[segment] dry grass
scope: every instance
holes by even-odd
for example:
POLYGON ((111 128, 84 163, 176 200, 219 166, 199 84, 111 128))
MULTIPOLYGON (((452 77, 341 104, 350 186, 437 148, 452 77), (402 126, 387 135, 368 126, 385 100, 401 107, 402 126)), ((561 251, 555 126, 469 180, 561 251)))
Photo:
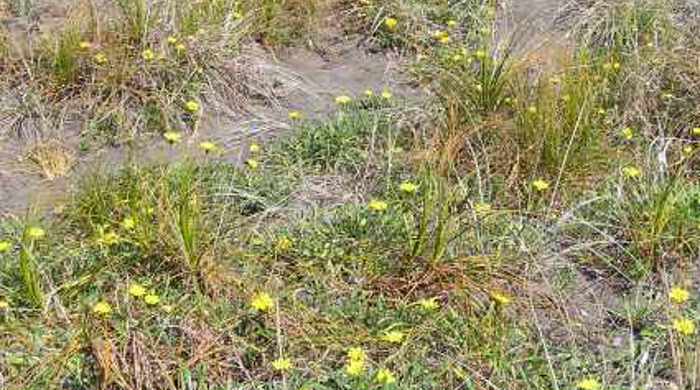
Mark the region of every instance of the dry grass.
POLYGON ((75 164, 76 158, 72 150, 54 139, 49 141, 41 142, 32 147, 27 156, 28 159, 38 166, 44 177, 49 180, 53 180, 67 175, 75 164))

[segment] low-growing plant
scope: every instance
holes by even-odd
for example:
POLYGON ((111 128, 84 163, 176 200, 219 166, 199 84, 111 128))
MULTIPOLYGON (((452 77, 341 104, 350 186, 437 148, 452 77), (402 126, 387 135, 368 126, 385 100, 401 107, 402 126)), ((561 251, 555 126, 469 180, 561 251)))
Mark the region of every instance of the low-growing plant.
POLYGON ((23 284, 25 297, 30 304, 38 309, 43 309, 46 304, 44 290, 41 273, 35 253, 38 246, 38 241, 44 237, 45 233, 43 229, 37 226, 28 225, 23 230, 20 242, 19 261, 19 271, 23 284))

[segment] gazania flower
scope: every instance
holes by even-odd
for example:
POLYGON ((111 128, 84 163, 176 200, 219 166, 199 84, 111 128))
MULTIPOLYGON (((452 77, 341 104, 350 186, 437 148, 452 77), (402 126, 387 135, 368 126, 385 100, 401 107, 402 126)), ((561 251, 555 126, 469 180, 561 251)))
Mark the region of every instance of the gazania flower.
POLYGON ((377 212, 382 212, 387 210, 388 206, 389 205, 385 202, 380 200, 371 200, 368 206, 370 210, 377 212))
POLYGON ((107 63, 109 61, 108 60, 107 56, 103 53, 98 53, 94 55, 93 59, 95 63, 99 65, 103 65, 107 63))
POLYGON ((149 62, 155 59, 155 55, 153 51, 151 49, 147 49, 142 52, 142 57, 145 61, 149 62))
POLYGON ((293 367, 292 361, 288 358, 281 358, 272 362, 272 366, 276 371, 285 372, 291 370, 293 367))
POLYGON ((387 332, 380 337, 381 340, 390 343, 400 343, 404 340, 405 336, 406 335, 402 332, 397 330, 387 332))
POLYGON ((539 179, 532 182, 532 185, 535 190, 539 192, 543 192, 549 189, 549 183, 543 179, 539 179))
POLYGON ((690 336, 694 334, 696 330, 695 324, 692 320, 684 318, 680 318, 673 321, 673 329, 683 336, 690 336))
POLYGON ((392 31, 396 28, 398 24, 398 20, 392 17, 390 17, 385 19, 384 24, 385 25, 387 29, 392 31))
POLYGON ((271 310, 274 306, 274 300, 269 294, 265 293, 258 293, 252 298, 250 303, 251 307, 257 311, 262 312, 267 312, 271 310))
POLYGON ((336 104, 341 105, 346 105, 352 102, 352 100, 349 96, 343 95, 336 97, 335 100, 336 104))
POLYGON ((45 236, 45 232, 42 228, 38 227, 29 227, 26 232, 27 236, 31 239, 39 239, 44 237, 45 236))
POLYGON ((490 295, 492 299, 493 299, 495 303, 501 306, 505 306, 511 303, 511 298, 504 294, 497 291, 493 291, 490 295))
POLYGON ((675 287, 671 289, 669 293, 669 297, 672 302, 676 304, 682 304, 686 302, 690 298, 690 294, 689 291, 683 288, 679 287, 675 287))
POLYGON ((128 293, 132 296, 138 298, 143 297, 147 292, 145 287, 140 284, 136 283, 129 285, 128 293))
POLYGON ((157 305, 160 301, 160 297, 156 294, 152 293, 147 295, 144 297, 144 302, 149 305, 154 306, 152 305, 157 305))
POLYGON ((112 313, 112 309, 110 304, 104 301, 102 301, 95 304, 92 309, 93 313, 94 313, 101 316, 106 316, 112 313))
POLYGON ((185 102, 185 108, 187 112, 191 113, 195 113, 199 111, 200 109, 200 104, 196 101, 192 100, 185 102))
POLYGON ((171 144, 175 144, 180 143, 182 139, 182 135, 178 132, 168 131, 163 134, 164 139, 169 143, 171 144))
POLYGON ((395 377, 391 371, 385 368, 383 368, 376 372, 375 381, 378 383, 383 385, 387 385, 392 384, 396 382, 396 378, 395 377))
POLYGON ((212 142, 206 141, 205 142, 201 142, 199 145, 199 148, 206 153, 209 153, 215 151, 217 148, 216 144, 212 142))
POLYGON ((638 178, 640 177, 642 173, 640 169, 636 167, 632 166, 627 166, 622 169, 622 172, 624 176, 631 179, 638 178))
POLYGON ((258 168, 259 167, 259 163, 255 160, 253 159, 250 159, 246 160, 246 165, 252 170, 254 170, 258 168))
POLYGON ((422 299, 417 302, 424 310, 432 311, 433 310, 437 310, 440 306, 438 302, 436 297, 431 297, 433 298, 428 298, 422 299))
POLYGON ((135 219, 131 217, 127 217, 121 222, 121 226, 126 230, 131 230, 135 228, 136 224, 135 219))
POLYGON ((625 140, 632 140, 634 136, 634 132, 632 128, 628 127, 625 127, 621 132, 622 135, 625 140))
POLYGON ((417 185, 411 182, 406 181, 406 182, 401 183, 399 187, 400 191, 407 194, 412 194, 416 193, 418 189, 417 185))
POLYGON ((588 378, 580 381, 576 384, 576 387, 581 390, 600 390, 602 386, 601 385, 596 379, 592 378, 588 378))

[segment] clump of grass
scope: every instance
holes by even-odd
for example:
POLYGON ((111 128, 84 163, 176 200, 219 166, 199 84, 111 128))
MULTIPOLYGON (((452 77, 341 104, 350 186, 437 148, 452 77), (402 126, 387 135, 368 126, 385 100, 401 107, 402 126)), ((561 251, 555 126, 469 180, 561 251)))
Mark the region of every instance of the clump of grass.
POLYGON ((272 152, 276 159, 284 161, 284 164, 298 164, 316 169, 323 172, 332 172, 343 171, 357 174, 366 167, 370 156, 366 147, 367 143, 372 148, 384 150, 396 131, 390 123, 390 117, 383 111, 382 107, 362 107, 359 102, 345 108, 332 120, 322 123, 307 122, 301 124, 299 131, 294 135, 278 144, 272 152))
POLYGON ((53 180, 66 175, 72 167, 75 161, 75 157, 71 151, 57 141, 49 141, 37 144, 29 153, 28 158, 40 168, 44 176, 49 180, 53 180))
POLYGON ((19 254, 19 271, 23 284, 26 299, 37 309, 42 309, 46 306, 45 296, 41 273, 38 262, 35 255, 35 251, 37 248, 37 242, 44 238, 45 232, 42 228, 37 226, 27 225, 23 231, 20 243, 21 246, 19 254))

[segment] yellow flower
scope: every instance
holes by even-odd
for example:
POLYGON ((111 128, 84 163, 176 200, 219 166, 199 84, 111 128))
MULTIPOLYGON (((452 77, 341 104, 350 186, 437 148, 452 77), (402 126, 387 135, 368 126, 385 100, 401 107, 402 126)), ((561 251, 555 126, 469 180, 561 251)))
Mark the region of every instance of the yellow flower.
POLYGON ((265 293, 257 293, 252 299, 250 303, 251 307, 256 310, 262 312, 268 312, 273 308, 274 304, 274 300, 269 294, 265 293))
POLYGON ((491 297, 498 305, 505 306, 511 303, 511 298, 506 295, 496 291, 492 291, 490 295, 491 297))
POLYGON ((368 206, 370 210, 377 212, 382 212, 387 210, 388 206, 389 205, 385 202, 380 200, 374 200, 370 201, 368 206))
POLYGON ((372 97, 374 96, 374 92, 370 89, 368 89, 364 91, 364 93, 366 97, 372 97))
POLYGON ((160 301, 160 297, 157 295, 153 293, 149 294, 144 297, 144 302, 149 305, 157 305, 160 301))
POLYGON ((632 128, 628 127, 625 127, 621 132, 622 136, 627 140, 631 140, 634 136, 634 132, 632 128))
POLYGON ((533 188, 538 191, 541 192, 545 191, 549 189, 549 183, 546 181, 542 179, 538 179, 532 182, 532 184, 533 188))
POLYGON ((350 376, 356 377, 362 375, 365 369, 365 362, 364 360, 360 361, 354 361, 350 360, 347 365, 345 369, 346 373, 350 376))
POLYGON ((401 343, 405 337, 405 334, 402 332, 397 330, 393 330, 386 333, 380 337, 381 340, 390 343, 401 343))
POLYGON ((378 371, 375 377, 375 381, 380 384, 386 385, 395 383, 396 379, 392 372, 387 369, 383 368, 378 371))
POLYGON ((347 353, 347 357, 349 361, 364 361, 366 358, 366 353, 359 347, 353 347, 349 349, 347 353))
POLYGON ((176 51, 180 52, 181 53, 186 51, 186 46, 184 44, 180 43, 175 46, 176 51))
POLYGON ((344 95, 342 95, 335 98, 335 100, 336 104, 341 105, 347 105, 347 104, 351 103, 352 99, 348 96, 344 95))
POLYGON ((256 160, 252 159, 248 159, 247 161, 246 159, 246 165, 252 170, 254 170, 258 168, 259 164, 256 160))
POLYGON ((291 360, 287 358, 281 358, 272 362, 272 366, 276 371, 280 371, 283 372, 288 371, 292 369, 293 365, 291 360))
POLYGON ((442 44, 448 44, 450 41, 451 40, 449 36, 447 35, 445 35, 439 38, 439 42, 442 44))
POLYGON ((206 153, 209 153, 215 151, 217 148, 216 144, 212 142, 206 141, 205 142, 201 142, 198 147, 206 153))
POLYGON ((348 362, 346 368, 346 373, 351 376, 358 376, 362 374, 365 369, 366 355, 364 351, 359 347, 354 347, 349 349, 347 354, 348 362))
POLYGON ((577 388, 583 390, 600 390, 602 387, 600 383, 595 379, 591 378, 580 380, 576 385, 577 388))
POLYGON ((155 56, 154 52, 150 49, 147 49, 142 52, 142 58, 146 61, 152 61, 155 57, 155 56))
POLYGON ((167 42, 172 45, 176 44, 178 42, 178 38, 174 36, 170 36, 167 38, 167 42))
POLYGON ((447 20, 447 26, 451 28, 453 28, 457 25, 457 21, 453 20, 449 20, 448 22, 447 20))
POLYGON ((619 62, 615 62, 613 65, 613 69, 618 70, 621 68, 621 64, 619 62))
POLYGON ((0 311, 3 311, 9 309, 10 306, 8 301, 1 299, 0 300, 0 311))
POLYGON ((700 137, 700 127, 695 127, 697 128, 693 128, 692 133, 693 136, 696 136, 700 137))
POLYGON ((391 99, 393 95, 392 94, 390 91, 386 90, 384 90, 381 95, 382 97, 383 98, 387 100, 391 99))
POLYGON ((250 153, 258 153, 261 151, 261 147, 257 144, 256 143, 252 143, 251 145, 250 143, 249 149, 250 153))
POLYGON ((120 239, 119 235, 114 232, 108 232, 101 235, 98 240, 98 243, 105 245, 110 246, 114 245, 118 243, 120 239))
POLYGON ((291 120, 298 120, 302 119, 303 116, 301 112, 299 111, 290 111, 288 114, 288 118, 291 120))
POLYGON ((528 107, 528 112, 532 114, 536 114, 538 112, 537 107, 533 106, 529 106, 531 107, 528 107))
POLYGON ((107 56, 103 53, 96 53, 93 58, 94 62, 100 65, 105 64, 109 61, 108 60, 107 56))
POLYGON ((474 209, 475 213, 479 215, 488 214, 492 209, 491 205, 487 203, 479 202, 474 205, 474 209))
POLYGON ((437 40, 439 40, 445 37, 449 37, 449 33, 445 31, 438 30, 434 32, 433 33, 433 38, 437 40))
POLYGON ((689 291, 683 288, 679 287, 675 287, 670 290, 669 295, 670 300, 674 303, 678 304, 682 304, 686 302, 690 298, 690 294, 689 291))
POLYGON ((673 327, 676 331, 682 335, 687 336, 693 335, 696 330, 694 322, 689 319, 681 318, 673 321, 673 327))
POLYGON ((692 154, 694 149, 692 145, 686 145, 682 150, 683 154, 687 157, 691 155, 692 154))
POLYGON ((436 310, 439 308, 439 304, 437 300, 437 297, 431 297, 433 298, 428 298, 419 300, 418 303, 423 309, 428 310, 436 310))
POLYGON ((38 227, 29 227, 26 232, 27 236, 31 239, 39 239, 44 237, 45 236, 45 232, 42 228, 38 227))
POLYGON ((289 238, 285 237, 281 237, 278 241, 276 245, 277 250, 283 252, 289 250, 293 245, 293 243, 289 238))
POLYGON ((398 23, 398 20, 394 18, 390 17, 385 19, 384 24, 388 30, 393 30, 397 27, 398 23))
POLYGON ((175 144, 180 143, 182 139, 182 135, 178 132, 168 131, 163 134, 164 139, 169 143, 171 144, 175 144))
POLYGON ((484 59, 486 56, 486 52, 483 50, 477 50, 474 54, 475 57, 480 60, 484 59))
POLYGON ((8 252, 11 247, 11 243, 7 241, 0 241, 0 253, 8 252))
POLYGON ((106 316, 112 313, 112 309, 109 303, 105 302, 106 301, 101 301, 94 305, 92 309, 93 313, 98 314, 96 315, 106 316))
POLYGON ((135 228, 136 224, 135 220, 131 217, 127 217, 121 222, 121 226, 125 229, 127 230, 131 230, 135 228))
POLYGON ((81 41, 78 46, 80 50, 87 50, 91 48, 92 46, 90 42, 86 41, 81 41))
POLYGON ((418 186, 415 184, 411 182, 406 181, 406 182, 401 183, 399 187, 400 191, 407 194, 413 194, 417 192, 418 186))
POLYGON ((631 179, 638 178, 640 177, 642 173, 641 170, 633 166, 627 166, 622 169, 624 176, 631 179))
POLYGON ((139 298, 145 295, 146 295, 146 289, 142 285, 135 283, 129 286, 128 292, 131 296, 139 298))
POLYGON ((192 100, 185 102, 185 108, 187 112, 191 113, 195 113, 199 111, 200 109, 200 104, 196 101, 192 100))

